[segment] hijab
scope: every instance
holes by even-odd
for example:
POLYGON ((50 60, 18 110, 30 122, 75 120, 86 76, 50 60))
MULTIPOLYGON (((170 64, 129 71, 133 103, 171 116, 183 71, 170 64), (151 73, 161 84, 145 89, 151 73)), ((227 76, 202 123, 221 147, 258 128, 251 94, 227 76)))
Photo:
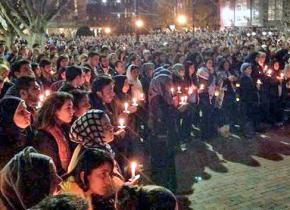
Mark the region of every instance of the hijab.
POLYGON ((167 102, 165 103, 171 104, 173 103, 173 99, 170 92, 166 89, 166 84, 172 80, 170 77, 170 76, 164 74, 160 74, 151 81, 149 89, 149 103, 154 97, 159 96, 160 96, 167 102))
POLYGON ((95 109, 92 109, 87 112, 76 120, 73 124, 70 131, 70 139, 74 142, 82 145, 86 148, 98 148, 105 149, 111 152, 111 148, 110 148, 109 144, 105 143, 103 139, 104 137, 104 131, 101 120, 105 113, 104 111, 95 109))
POLYGON ((137 65, 130 65, 127 70, 126 77, 127 75, 128 82, 131 86, 131 90, 132 96, 133 98, 137 98, 139 101, 141 94, 143 94, 143 90, 141 82, 138 78, 136 79, 135 80, 132 76, 132 70, 140 67, 136 66, 137 65))
POLYGON ((27 147, 12 158, 0 172, 0 196, 2 200, 4 205, 9 209, 17 209, 19 210, 26 209, 35 205, 39 202, 44 198, 49 195, 50 190, 51 176, 50 166, 49 166, 51 159, 50 157, 40 154, 32 147, 27 147))
POLYGON ((9 125, 14 125, 16 126, 13 121, 14 115, 19 105, 23 100, 20 98, 12 96, 11 96, 3 98, 0 102, 0 125, 6 125, 11 126, 9 125))

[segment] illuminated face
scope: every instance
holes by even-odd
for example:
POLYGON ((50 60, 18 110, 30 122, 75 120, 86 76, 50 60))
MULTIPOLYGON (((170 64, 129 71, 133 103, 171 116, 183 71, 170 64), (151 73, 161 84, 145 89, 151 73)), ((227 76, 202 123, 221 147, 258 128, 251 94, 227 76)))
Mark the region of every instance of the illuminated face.
POLYGON ((104 103, 111 103, 115 95, 114 90, 113 92, 114 86, 114 85, 115 84, 111 83, 107 85, 102 88, 102 90, 97 92, 97 95, 101 98, 104 103))
POLYGON ((113 171, 112 167, 113 166, 108 163, 104 163, 104 164, 97 168, 92 170, 90 174, 87 177, 89 190, 88 191, 93 194, 100 195, 98 196, 103 196, 108 194, 112 188, 112 177, 111 179, 112 169, 113 171))
POLYGON ((74 113, 73 104, 72 100, 66 100, 65 102, 60 109, 56 111, 56 116, 61 122, 66 123, 70 123, 72 119, 74 113))
POLYGON ((107 143, 108 143, 114 140, 114 136, 113 129, 114 129, 110 121, 109 117, 105 114, 102 118, 101 121, 103 129, 103 141, 107 143))

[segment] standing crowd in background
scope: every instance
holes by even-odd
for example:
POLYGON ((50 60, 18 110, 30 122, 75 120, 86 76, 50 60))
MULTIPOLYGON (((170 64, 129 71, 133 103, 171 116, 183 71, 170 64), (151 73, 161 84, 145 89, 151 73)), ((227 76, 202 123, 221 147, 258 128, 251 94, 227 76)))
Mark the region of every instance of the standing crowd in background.
POLYGON ((235 134, 254 141, 256 134, 271 128, 283 127, 289 123, 290 107, 290 38, 279 32, 266 33, 258 30, 254 33, 244 30, 231 29, 222 31, 211 31, 152 33, 137 38, 131 35, 66 38, 63 34, 47 36, 45 43, 40 43, 30 46, 21 38, 15 39, 11 46, 6 46, 5 41, 0 44, 0 209, 57 209, 72 208, 82 210, 89 209, 146 210, 150 209, 167 210, 179 209, 174 194, 178 194, 176 178, 175 157, 178 152, 184 152, 191 141, 213 141, 218 135, 228 139, 235 134), (146 177, 141 164, 148 162, 146 177))

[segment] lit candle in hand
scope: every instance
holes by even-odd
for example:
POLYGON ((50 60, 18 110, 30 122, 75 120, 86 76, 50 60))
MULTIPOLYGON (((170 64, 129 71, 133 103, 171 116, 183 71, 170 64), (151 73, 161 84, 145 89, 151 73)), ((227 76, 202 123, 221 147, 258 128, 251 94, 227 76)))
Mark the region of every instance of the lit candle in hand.
POLYGON ((174 88, 172 88, 170 89, 172 96, 174 93, 174 88))
POLYGON ((201 84, 199 90, 204 90, 205 86, 204 88, 204 84, 201 84))
POLYGON ((181 87, 179 85, 177 88, 177 93, 179 93, 180 95, 181 91, 181 87))
POLYGON ((220 94, 218 90, 216 90, 214 94, 216 98, 217 97, 220 95, 220 94))
POLYGON ((124 104, 124 112, 126 113, 130 113, 128 109, 129 105, 126 101, 124 104))
POLYGON ((257 85, 262 85, 262 83, 260 79, 257 80, 257 85))
POLYGON ((137 163, 135 162, 131 162, 130 166, 131 170, 131 178, 134 178, 136 175, 137 163))
POLYGON ((145 99, 144 94, 142 92, 140 95, 140 100, 144 101, 145 99))
POLYGON ((40 102, 43 102, 45 98, 46 97, 42 94, 40 94, 39 97, 40 102))
POLYGON ((50 90, 45 90, 45 97, 49 96, 50 94, 50 90))
POLYGON ((125 120, 122 118, 119 119, 119 124, 118 128, 123 129, 126 127, 125 124, 125 120))
POLYGON ((132 98, 132 105, 137 107, 138 106, 137 99, 138 98, 132 98))
POLYGON ((188 91, 188 95, 194 94, 193 93, 193 87, 190 87, 188 91))
POLYGON ((236 88, 239 88, 240 86, 240 84, 238 83, 236 83, 236 88))

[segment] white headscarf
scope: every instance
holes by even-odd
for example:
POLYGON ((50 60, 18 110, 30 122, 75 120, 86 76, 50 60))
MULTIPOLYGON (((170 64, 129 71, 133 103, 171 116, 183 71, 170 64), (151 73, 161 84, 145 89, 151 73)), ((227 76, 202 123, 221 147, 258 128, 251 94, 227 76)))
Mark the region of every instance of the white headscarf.
POLYGON ((126 75, 126 76, 128 80, 128 82, 131 86, 131 91, 132 97, 138 99, 136 100, 141 100, 141 94, 143 94, 143 88, 141 82, 138 78, 136 79, 135 80, 132 76, 132 73, 131 72, 133 68, 139 68, 138 66, 134 65, 130 65, 127 70, 126 75))

